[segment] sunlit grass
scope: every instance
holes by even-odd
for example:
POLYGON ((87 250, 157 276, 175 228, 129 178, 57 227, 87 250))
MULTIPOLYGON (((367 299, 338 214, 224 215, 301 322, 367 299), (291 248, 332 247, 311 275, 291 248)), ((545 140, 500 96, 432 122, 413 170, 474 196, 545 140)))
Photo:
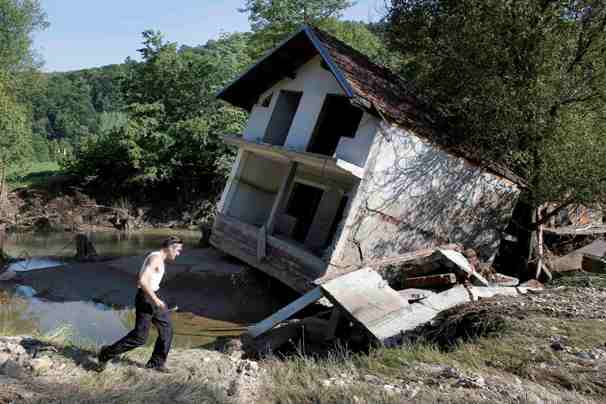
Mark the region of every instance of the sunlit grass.
POLYGON ((8 175, 8 181, 9 189, 13 190, 14 189, 24 187, 33 187, 41 185, 46 185, 51 177, 61 173, 61 168, 57 162, 36 162, 28 164, 24 169, 18 171, 14 170, 9 170, 8 175))

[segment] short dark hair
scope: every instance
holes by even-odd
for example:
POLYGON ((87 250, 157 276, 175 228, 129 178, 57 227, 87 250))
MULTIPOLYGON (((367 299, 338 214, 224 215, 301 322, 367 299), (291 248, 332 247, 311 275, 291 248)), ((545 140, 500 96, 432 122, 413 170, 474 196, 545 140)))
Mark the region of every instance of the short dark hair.
POLYGON ((174 236, 170 236, 164 240, 161 245, 162 248, 167 248, 175 244, 183 244, 183 241, 178 237, 174 236))

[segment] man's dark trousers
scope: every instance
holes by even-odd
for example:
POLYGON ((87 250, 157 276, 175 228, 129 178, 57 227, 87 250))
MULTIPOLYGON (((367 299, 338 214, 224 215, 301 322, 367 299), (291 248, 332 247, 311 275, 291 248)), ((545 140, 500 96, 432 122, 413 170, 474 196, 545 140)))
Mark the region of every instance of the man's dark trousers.
POLYGON ((142 289, 139 289, 135 298, 136 318, 135 328, 124 337, 112 345, 102 349, 100 356, 100 361, 107 361, 118 355, 143 345, 146 343, 149 333, 150 325, 153 324, 156 328, 158 332, 158 337, 155 343, 153 354, 146 365, 150 367, 159 367, 164 366, 171 346, 173 331, 169 311, 165 309, 161 310, 149 302, 142 289))

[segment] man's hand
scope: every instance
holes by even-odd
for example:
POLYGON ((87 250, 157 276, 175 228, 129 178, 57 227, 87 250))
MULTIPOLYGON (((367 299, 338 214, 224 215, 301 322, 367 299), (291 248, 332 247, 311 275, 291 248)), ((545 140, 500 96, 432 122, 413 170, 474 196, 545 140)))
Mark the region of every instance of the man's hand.
POLYGON ((166 305, 162 300, 158 298, 154 302, 159 309, 162 310, 166 310, 167 306, 166 305))

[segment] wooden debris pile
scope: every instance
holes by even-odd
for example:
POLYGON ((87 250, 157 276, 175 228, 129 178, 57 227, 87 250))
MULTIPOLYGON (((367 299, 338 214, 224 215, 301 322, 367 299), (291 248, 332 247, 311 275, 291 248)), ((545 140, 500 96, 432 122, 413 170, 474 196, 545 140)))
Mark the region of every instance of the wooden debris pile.
POLYGON ((322 284, 264 320, 250 327, 244 341, 245 350, 252 354, 261 354, 273 352, 289 342, 296 345, 303 339, 319 344, 329 342, 340 336, 350 347, 358 344, 379 343, 390 346, 402 343, 408 333, 432 320, 442 311, 463 303, 472 302, 498 295, 515 296, 537 290, 542 287, 538 283, 531 286, 518 286, 518 279, 490 272, 486 277, 478 269, 479 263, 469 251, 465 252, 470 259, 455 249, 437 248, 432 250, 424 250, 409 254, 398 262, 389 262, 389 270, 367 267, 351 272, 322 284), (311 317, 301 319, 287 320, 306 307, 324 298, 332 304, 332 309, 311 317), (394 264, 400 268, 399 274, 393 270, 394 264))

